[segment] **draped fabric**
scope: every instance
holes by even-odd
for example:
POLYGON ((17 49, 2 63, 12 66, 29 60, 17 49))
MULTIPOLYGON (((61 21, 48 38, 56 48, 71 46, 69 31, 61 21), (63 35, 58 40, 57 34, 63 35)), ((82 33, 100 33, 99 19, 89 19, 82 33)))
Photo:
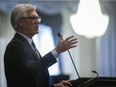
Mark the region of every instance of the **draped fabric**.
POLYGON ((76 12, 77 8, 77 0, 10 0, 6 1, 8 0, 4 1, 6 0, 1 0, 0 3, 0 10, 4 11, 8 13, 9 13, 14 5, 21 3, 29 3, 33 4, 37 6, 40 12, 50 15, 56 14, 63 11, 64 9, 68 9, 72 11, 72 12, 76 12))
POLYGON ((6 87, 5 78, 4 71, 4 67, 3 58, 6 46, 13 36, 14 32, 10 24, 9 18, 8 14, 4 13, 6 12, 0 11, 0 87, 6 87))
POLYGON ((96 45, 97 43, 97 50, 98 66, 98 72, 100 76, 115 77, 116 77, 116 11, 115 13, 116 7, 116 2, 111 2, 110 4, 106 3, 101 3, 104 5, 103 9, 104 7, 103 13, 109 14, 108 15, 110 18, 109 24, 107 30, 107 31, 101 38, 97 38, 96 42, 97 41, 96 45))

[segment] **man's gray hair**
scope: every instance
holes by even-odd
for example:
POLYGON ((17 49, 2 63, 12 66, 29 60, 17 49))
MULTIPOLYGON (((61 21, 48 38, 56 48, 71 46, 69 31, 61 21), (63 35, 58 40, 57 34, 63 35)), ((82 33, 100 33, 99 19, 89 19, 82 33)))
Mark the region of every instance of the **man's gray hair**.
POLYGON ((18 4, 15 6, 14 7, 11 13, 11 23, 15 31, 17 28, 17 23, 16 23, 18 19, 22 18, 23 17, 27 17, 27 11, 30 10, 34 10, 32 9, 36 10, 38 8, 34 5, 30 4, 18 4))

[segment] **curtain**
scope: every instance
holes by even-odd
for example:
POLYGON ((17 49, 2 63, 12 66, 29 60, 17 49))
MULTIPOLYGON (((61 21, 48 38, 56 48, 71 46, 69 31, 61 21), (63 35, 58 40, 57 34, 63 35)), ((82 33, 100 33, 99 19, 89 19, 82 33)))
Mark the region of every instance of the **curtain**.
POLYGON ((101 8, 104 8, 104 10, 102 9, 104 13, 108 14, 108 15, 110 18, 109 24, 106 32, 101 38, 97 38, 97 48, 96 46, 97 50, 98 66, 98 70, 99 76, 114 77, 116 77, 116 15, 115 10, 116 6, 116 2, 110 2, 109 4, 107 3, 103 3, 101 4, 105 6, 101 8))
POLYGON ((14 34, 14 32, 10 24, 9 17, 7 14, 2 11, 0 11, 0 87, 6 87, 5 77, 4 73, 4 69, 3 58, 6 46, 11 39, 14 34))
POLYGON ((0 10, 2 10, 7 13, 10 13, 11 10, 14 5, 24 3, 29 3, 33 4, 37 6, 40 12, 50 15, 56 14, 63 11, 64 9, 68 9, 72 11, 72 12, 76 12, 78 4, 77 6, 78 2, 78 0, 62 0, 64 1, 60 0, 7 0, 9 1, 5 0, 7 1, 3 0, 0 0, 0 10))

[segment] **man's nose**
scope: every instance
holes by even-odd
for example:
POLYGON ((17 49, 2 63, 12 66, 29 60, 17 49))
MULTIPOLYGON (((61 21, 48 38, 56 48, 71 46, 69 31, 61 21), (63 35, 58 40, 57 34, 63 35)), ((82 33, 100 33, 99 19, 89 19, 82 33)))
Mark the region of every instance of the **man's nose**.
POLYGON ((41 22, 41 18, 40 17, 36 19, 35 22, 37 24, 39 24, 41 22))

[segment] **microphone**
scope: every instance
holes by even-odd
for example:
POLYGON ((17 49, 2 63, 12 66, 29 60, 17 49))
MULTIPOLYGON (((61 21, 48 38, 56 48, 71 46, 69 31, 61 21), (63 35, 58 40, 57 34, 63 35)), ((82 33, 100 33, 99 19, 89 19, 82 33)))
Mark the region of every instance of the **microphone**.
MULTIPOLYGON (((76 68, 75 64, 71 55, 70 51, 68 49, 68 53, 70 57, 73 64, 75 70, 78 77, 80 78, 80 76, 77 69, 76 68)), ((58 37, 59 37, 63 35, 61 33, 57 33, 58 37)))
POLYGON ((92 72, 97 74, 97 78, 99 76, 97 71, 92 71, 92 72))
POLYGON ((78 87, 87 87, 88 86, 89 87, 90 86, 98 80, 98 72, 96 71, 92 71, 92 72, 97 74, 97 76, 90 79, 85 82, 78 87))
POLYGON ((98 79, 99 78, 96 77, 92 78, 88 80, 80 85, 78 86, 81 87, 93 87, 92 84, 96 84, 95 83, 98 79))
POLYGON ((61 33, 57 33, 58 37, 62 36, 61 33))

